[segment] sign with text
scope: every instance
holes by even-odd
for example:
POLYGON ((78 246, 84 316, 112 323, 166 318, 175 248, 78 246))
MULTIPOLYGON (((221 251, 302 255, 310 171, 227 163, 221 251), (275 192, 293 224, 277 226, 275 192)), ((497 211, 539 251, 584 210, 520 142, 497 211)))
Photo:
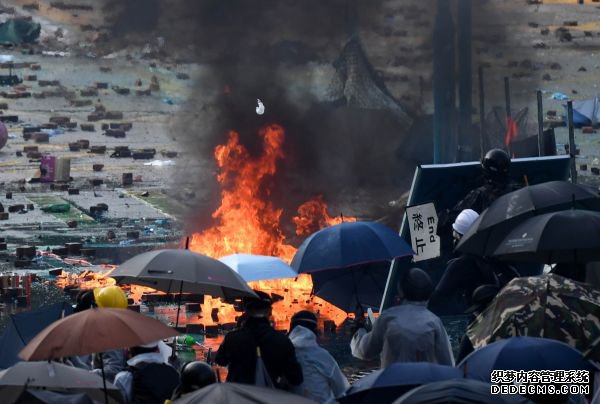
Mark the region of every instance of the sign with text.
POLYGON ((440 256, 440 239, 437 235, 437 231, 438 219, 434 203, 425 204, 407 207, 406 211, 409 227, 413 251, 417 254, 413 258, 414 262, 422 261, 438 257, 440 256))

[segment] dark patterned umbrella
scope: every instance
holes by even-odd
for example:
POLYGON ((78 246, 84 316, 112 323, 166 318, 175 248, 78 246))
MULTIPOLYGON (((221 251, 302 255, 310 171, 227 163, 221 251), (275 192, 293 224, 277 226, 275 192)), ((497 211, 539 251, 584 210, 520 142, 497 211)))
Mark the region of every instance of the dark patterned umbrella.
POLYGON ((467 335, 475 348, 480 348, 498 340, 515 336, 528 336, 549 338, 564 342, 582 352, 590 349, 589 357, 595 360, 600 360, 600 350, 590 348, 600 344, 600 292, 589 285, 581 283, 556 275, 550 274, 544 276, 516 278, 503 288, 486 309, 467 329, 467 335))

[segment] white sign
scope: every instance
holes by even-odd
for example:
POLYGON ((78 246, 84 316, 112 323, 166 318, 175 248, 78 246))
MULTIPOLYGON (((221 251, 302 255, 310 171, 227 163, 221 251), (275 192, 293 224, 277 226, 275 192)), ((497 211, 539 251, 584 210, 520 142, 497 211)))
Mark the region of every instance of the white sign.
POLYGON ((438 218, 433 202, 426 204, 407 207, 406 209, 413 251, 417 254, 413 256, 413 261, 417 262, 435 258, 440 256, 440 239, 437 233, 438 218))

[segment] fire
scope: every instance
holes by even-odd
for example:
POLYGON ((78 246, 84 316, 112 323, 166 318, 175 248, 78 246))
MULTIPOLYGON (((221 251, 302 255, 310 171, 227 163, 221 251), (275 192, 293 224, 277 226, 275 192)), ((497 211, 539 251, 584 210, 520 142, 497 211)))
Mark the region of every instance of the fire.
MULTIPOLYGON (((221 204, 212 215, 215 224, 202 232, 194 234, 189 241, 189 249, 214 258, 219 258, 230 254, 243 253, 276 256, 289 263, 295 254, 296 248, 288 243, 279 223, 284 210, 274 207, 269 198, 271 193, 270 181, 276 173, 278 161, 284 158, 282 148, 285 138, 284 129, 278 125, 269 125, 258 132, 263 141, 262 154, 254 159, 240 142, 239 135, 232 130, 229 134, 227 143, 216 147, 214 155, 219 171, 217 179, 221 186, 221 204)), ((312 296, 312 282, 309 275, 301 274, 297 278, 254 282, 249 284, 251 288, 266 291, 279 297, 273 308, 274 321, 283 329, 287 326, 292 315, 299 310, 308 309, 318 313, 322 318, 332 320, 339 325, 346 317, 346 313, 317 297, 312 296)), ((330 217, 324 199, 319 195, 302 204, 293 219, 297 235, 304 236, 325 227, 347 221, 356 221, 356 218, 330 217)), ((233 305, 225 304, 219 299, 206 296, 202 305, 202 323, 209 325, 235 322, 240 313, 236 312, 233 305), (213 309, 218 311, 218 319, 213 319, 213 309)), ((115 267, 110 267, 103 273, 84 272, 78 275, 61 275, 56 283, 63 288, 68 285, 88 289, 116 284, 110 274, 115 267)), ((145 287, 132 285, 124 287, 131 297, 138 303, 144 293, 161 293, 145 287)))
POLYGON ((292 219, 296 226, 296 234, 300 236, 307 236, 325 227, 330 226, 344 222, 355 222, 357 219, 352 217, 344 219, 343 216, 337 217, 330 217, 327 212, 327 206, 322 195, 319 195, 301 205, 298 209, 298 215, 292 219))
POLYGON ((214 153, 220 172, 216 178, 222 187, 221 196, 221 205, 212 215, 216 225, 198 234, 194 234, 190 241, 189 249, 216 258, 235 253, 259 254, 279 257, 289 262, 293 256, 295 247, 285 244, 285 238, 279 224, 283 209, 275 209, 268 198, 271 190, 267 185, 267 180, 273 177, 276 172, 276 163, 285 156, 281 150, 284 139, 284 129, 276 124, 261 130, 259 134, 263 140, 263 154, 257 159, 252 159, 246 148, 239 143, 239 135, 231 130, 226 144, 218 146, 214 153))
MULTIPOLYGON (((281 228, 280 220, 283 210, 275 207, 269 199, 271 193, 270 180, 276 173, 278 161, 284 158, 282 148, 285 138, 284 129, 278 125, 271 125, 259 131, 259 135, 263 141, 262 154, 257 158, 252 158, 245 147, 239 143, 239 135, 231 130, 226 144, 217 147, 214 154, 219 170, 217 179, 221 186, 221 206, 211 215, 216 224, 205 231, 193 235, 190 241, 189 249, 216 258, 237 253, 242 253, 277 256, 289 263, 297 249, 288 244, 281 228)), ((274 320, 285 327, 295 312, 304 309, 318 311, 322 316, 333 320, 339 324, 346 318, 346 313, 316 297, 311 297, 312 285, 310 275, 301 275, 294 279, 251 282, 250 287, 279 295, 284 299, 274 304, 274 320)), ((322 196, 317 196, 301 205, 293 220, 297 227, 296 234, 306 235, 321 228, 341 222, 343 218, 333 218, 328 215, 327 208, 322 196)), ((213 308, 218 308, 219 322, 233 322, 239 314, 230 306, 222 304, 218 299, 205 298, 203 306, 203 322, 212 321, 210 314, 213 308)), ((353 217, 346 221, 356 221, 353 217)))

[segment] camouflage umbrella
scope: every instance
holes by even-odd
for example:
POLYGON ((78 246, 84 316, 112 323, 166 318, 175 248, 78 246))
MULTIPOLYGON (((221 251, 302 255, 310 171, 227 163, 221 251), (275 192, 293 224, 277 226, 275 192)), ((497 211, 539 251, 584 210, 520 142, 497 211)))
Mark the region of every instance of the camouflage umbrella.
POLYGON ((515 278, 504 288, 499 293, 485 310, 468 326, 467 335, 476 349, 498 340, 515 336, 528 336, 548 338, 562 341, 577 349, 591 359, 600 360, 600 349, 593 347, 600 344, 600 292, 589 285, 581 283, 553 274, 548 274, 544 276, 515 278))

